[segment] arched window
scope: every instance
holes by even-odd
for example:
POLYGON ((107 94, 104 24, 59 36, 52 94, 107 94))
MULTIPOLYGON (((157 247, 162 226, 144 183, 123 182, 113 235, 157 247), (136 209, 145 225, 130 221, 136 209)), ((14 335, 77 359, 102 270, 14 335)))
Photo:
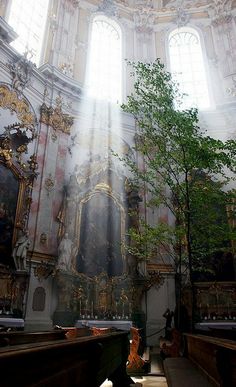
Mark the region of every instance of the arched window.
POLYGON ((169 37, 170 70, 174 78, 179 84, 180 91, 188 95, 184 96, 183 104, 183 108, 196 107, 203 109, 210 107, 210 102, 202 51, 201 42, 198 33, 193 29, 184 27, 172 32, 169 37))
POLYGON ((11 44, 18 52, 22 54, 28 51, 32 55, 31 60, 37 64, 39 64, 44 32, 45 28, 48 9, 49 0, 12 0, 8 20, 9 25, 15 30, 19 37, 11 44))
POLYGON ((88 85, 89 95, 95 98, 107 100, 116 103, 121 102, 121 82, 122 66, 121 43, 121 30, 117 23, 105 16, 100 15, 93 19, 91 35, 89 59, 87 81, 88 85))

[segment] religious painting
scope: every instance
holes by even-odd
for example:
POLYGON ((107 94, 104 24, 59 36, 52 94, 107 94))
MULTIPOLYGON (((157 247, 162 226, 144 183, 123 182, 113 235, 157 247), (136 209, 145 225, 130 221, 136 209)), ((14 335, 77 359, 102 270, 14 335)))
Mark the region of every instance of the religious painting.
POLYGON ((11 266, 13 265, 13 261, 11 258, 12 246, 12 242, 14 230, 14 225, 16 214, 17 205, 19 189, 19 182, 11 170, 0 163, 0 264, 11 266))
POLYGON ((123 263, 121 243, 122 238, 121 231, 122 217, 120 208, 118 204, 112 196, 108 195, 104 192, 95 192, 89 199, 83 203, 81 213, 79 243, 79 249, 77 257, 77 271, 90 276, 97 276, 104 272, 110 277, 123 275, 123 263))

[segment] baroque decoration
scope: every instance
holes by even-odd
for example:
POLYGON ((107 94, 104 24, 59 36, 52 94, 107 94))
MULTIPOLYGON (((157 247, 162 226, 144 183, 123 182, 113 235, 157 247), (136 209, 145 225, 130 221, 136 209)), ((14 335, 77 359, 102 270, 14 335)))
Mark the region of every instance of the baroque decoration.
POLYGON ((118 16, 118 9, 114 1, 115 0, 103 0, 101 4, 98 6, 97 11, 105 13, 108 17, 117 16, 118 16))
POLYGON ((16 91, 12 90, 6 85, 0 85, 0 107, 5 109, 9 109, 11 112, 15 112, 20 122, 21 128, 25 128, 25 131, 27 131, 27 134, 30 134, 30 142, 36 137, 36 120, 34 114, 31 109, 30 105, 25 98, 20 98, 16 91))
POLYGON ((232 7, 232 0, 212 0, 210 5, 209 3, 209 14, 211 18, 213 26, 216 26, 221 25, 225 23, 229 23, 232 19, 231 11, 232 7))
MULTIPOLYGON (((28 156, 28 144, 35 140, 37 136, 36 132, 37 124, 36 119, 31 107, 26 99, 18 95, 16 91, 12 90, 7 85, 0 85, 0 108, 7 109, 15 115, 19 121, 4 128, 4 130, 0 137, 0 162, 3 167, 5 166, 11 170, 12 175, 16 178, 19 183, 19 191, 17 200, 17 204, 15 220, 15 228, 13 238, 13 243, 15 242, 18 234, 17 229, 26 230, 31 201, 31 194, 33 182, 37 175, 37 168, 38 166, 35 153, 28 156)), ((2 177, 6 175, 3 169, 2 177)))
POLYGON ((31 77, 33 69, 35 66, 31 61, 26 58, 31 54, 30 52, 26 52, 23 57, 21 57, 15 62, 10 63, 9 62, 8 67, 12 76, 12 87, 20 93, 27 87, 30 86, 31 82, 31 77))
POLYGON ((69 134, 74 121, 74 118, 68 114, 62 112, 62 105, 61 98, 58 97, 56 100, 56 107, 48 107, 44 102, 41 107, 40 121, 45 124, 52 127, 55 131, 60 131, 64 133, 69 134))
POLYGON ((0 181, 1 185, 0 196, 0 211, 1 221, 0 244, 0 266, 1 276, 0 307, 3 313, 11 313, 15 309, 20 317, 24 310, 23 304, 24 296, 27 287, 28 275, 27 271, 18 270, 17 260, 13 259, 14 252, 17 242, 21 240, 22 235, 26 235, 28 226, 28 221, 32 197, 32 192, 34 180, 37 176, 37 170, 38 166, 36 154, 32 153, 30 144, 36 140, 37 136, 37 122, 36 117, 28 100, 23 96, 22 91, 29 83, 29 73, 24 73, 22 62, 17 62, 16 66, 10 66, 13 79, 12 86, 4 84, 0 84, 0 110, 8 110, 10 113, 11 121, 16 120, 16 122, 1 128, 0 141, 0 181))
MULTIPOLYGON (((68 250, 70 254, 71 265, 68 265, 68 270, 57 264, 55 277, 59 290, 59 302, 55 317, 68 310, 75 313, 75 318, 126 319, 132 318, 133 313, 140 313, 140 302, 142 294, 150 289, 152 285, 159 287, 163 284, 164 280, 160 273, 144 274, 138 268, 137 261, 127 259, 124 249, 124 238, 128 220, 125 215, 125 205, 134 210, 138 205, 140 199, 135 192, 131 193, 131 188, 125 190, 124 183, 127 187, 127 180, 112 169, 107 172, 107 163, 96 159, 89 160, 88 164, 76 166, 74 172, 71 176, 65 191, 65 197, 57 218, 60 224, 58 238, 62 243, 66 235, 68 250), (106 227, 101 226, 99 219, 103 222, 103 215, 108 207, 112 215, 110 219, 116 218, 116 224, 112 221, 107 229, 115 231, 116 238, 120 239, 116 247, 111 235, 103 233, 106 227), (112 180, 116 182, 115 186, 111 187, 108 182, 112 180), (78 214, 73 223, 71 220, 74 213, 78 214), (116 192, 124 192, 123 196, 117 196, 116 192), (107 176, 114 172, 113 178, 107 176)), ((105 223, 110 221, 105 219, 105 223)))
POLYGON ((34 274, 37 279, 38 277, 39 282, 41 282, 54 274, 54 267, 50 264, 46 262, 42 261, 41 261, 40 265, 37 265, 34 269, 34 274))
POLYGON ((44 186, 47 191, 48 196, 50 193, 54 188, 55 183, 53 179, 52 178, 51 172, 47 177, 44 182, 44 186))
POLYGON ((189 19, 190 21, 190 16, 181 5, 177 10, 177 15, 175 19, 175 21, 179 28, 182 27, 184 27, 187 23, 188 25, 189 19))

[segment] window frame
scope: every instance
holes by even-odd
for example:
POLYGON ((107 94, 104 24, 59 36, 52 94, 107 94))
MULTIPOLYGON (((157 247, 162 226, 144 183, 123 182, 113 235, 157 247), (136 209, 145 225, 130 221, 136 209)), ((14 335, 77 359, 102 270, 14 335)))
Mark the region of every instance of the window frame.
POLYGON ((169 41, 174 32, 181 32, 185 30, 186 32, 190 32, 196 35, 199 40, 201 50, 202 54, 203 64, 205 72, 206 81, 206 85, 208 90, 209 100, 209 105, 210 106, 201 108, 197 107, 198 110, 202 112, 206 111, 210 111, 214 109, 215 109, 215 104, 212 91, 210 74, 208 60, 206 52, 206 49, 203 36, 203 32, 198 28, 194 25, 187 25, 182 27, 178 27, 174 26, 170 29, 166 35, 166 39, 165 43, 166 49, 166 60, 167 66, 171 74, 171 63, 170 56, 169 41))
MULTIPOLYGON (((89 21, 88 38, 87 43, 88 41, 88 47, 86 61, 86 69, 88 69, 88 62, 90 59, 90 43, 92 38, 92 34, 93 24, 95 19, 103 18, 109 20, 110 24, 114 27, 115 31, 117 26, 118 27, 120 34, 121 56, 121 94, 120 92, 121 101, 119 101, 119 105, 121 105, 125 99, 126 92, 125 73, 125 60, 124 62, 125 54, 125 38, 124 40, 125 32, 123 26, 120 22, 116 17, 111 17, 102 12, 97 12, 93 14, 92 14, 89 21)), ((85 69, 84 80, 84 84, 87 82, 88 78, 88 73, 90 73, 86 70, 85 69)), ((114 102, 108 101, 107 102, 114 104, 114 102)))
MULTIPOLYGON (((35 56, 37 57, 31 61, 37 64, 35 65, 38 67, 40 67, 43 63, 43 61, 45 53, 45 49, 44 42, 48 43, 48 29, 49 21, 50 11, 52 4, 52 0, 48 0, 48 4, 47 8, 45 24, 43 33, 42 34, 42 40, 38 55, 35 56), (38 57, 38 61, 36 63, 35 61, 38 57)), ((9 23, 9 21, 11 10, 12 5, 14 0, 9 0, 9 2, 7 5, 5 16, 7 23, 9 23)), ((19 55, 23 55, 24 54, 19 51, 13 46, 12 47, 19 55)))

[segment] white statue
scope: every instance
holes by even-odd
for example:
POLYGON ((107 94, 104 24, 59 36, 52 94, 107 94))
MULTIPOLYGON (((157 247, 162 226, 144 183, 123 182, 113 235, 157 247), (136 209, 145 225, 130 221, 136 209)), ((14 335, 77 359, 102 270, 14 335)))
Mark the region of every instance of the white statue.
POLYGON ((16 242, 12 254, 15 264, 17 270, 26 270, 26 260, 27 252, 29 248, 30 244, 30 241, 28 237, 29 235, 28 231, 26 231, 16 242))
POLYGON ((72 254, 74 250, 74 246, 72 241, 69 239, 68 234, 66 232, 60 243, 58 247, 58 268, 63 270, 70 271, 71 269, 71 262, 72 254))

